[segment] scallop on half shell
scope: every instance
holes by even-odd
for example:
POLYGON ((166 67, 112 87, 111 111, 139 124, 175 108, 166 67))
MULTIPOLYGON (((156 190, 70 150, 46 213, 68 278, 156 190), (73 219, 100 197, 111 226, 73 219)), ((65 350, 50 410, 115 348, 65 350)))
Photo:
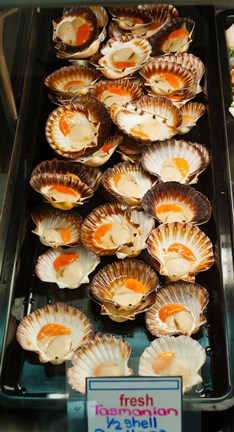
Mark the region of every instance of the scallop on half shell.
POLYGON ((87 250, 82 246, 78 246, 66 249, 61 247, 50 249, 45 253, 38 257, 37 263, 35 268, 35 272, 38 278, 44 282, 56 283, 60 289, 67 288, 74 289, 84 284, 89 282, 89 275, 97 266, 100 262, 100 258, 95 254, 87 250))
POLYGON ((60 156, 73 161, 79 161, 79 156, 84 155, 86 151, 95 151, 99 149, 108 137, 111 125, 109 115, 106 109, 99 100, 90 95, 81 95, 73 98, 70 104, 65 104, 59 107, 52 112, 47 119, 45 131, 47 140, 52 149, 60 156))
POLYGON ((183 392, 191 391, 192 387, 202 382, 202 378, 199 374, 199 371, 205 362, 206 358, 205 350, 195 339, 182 335, 177 337, 173 336, 168 336, 159 339, 155 339, 144 351, 140 358, 138 372, 140 376, 182 376, 183 384, 183 392))
POLYGON ((73 366, 68 369, 68 382, 73 389, 81 393, 85 394, 86 390, 86 377, 121 376, 126 376, 133 375, 133 370, 128 367, 128 362, 131 352, 131 347, 129 343, 123 339, 117 338, 112 335, 98 333, 85 345, 76 350, 72 359, 73 366))
POLYGON ((142 165, 145 170, 158 177, 159 181, 165 182, 170 181, 175 181, 188 184, 197 183, 199 174, 205 170, 210 160, 208 149, 204 145, 180 140, 171 139, 163 142, 157 141, 148 148, 143 151, 141 161, 142 165))
POLYGON ((147 191, 142 200, 142 206, 145 212, 150 216, 156 218, 159 223, 180 222, 186 223, 188 222, 195 225, 199 225, 208 221, 211 216, 211 205, 207 197, 188 185, 173 181, 171 182, 159 183, 155 185, 149 190, 147 191))
POLYGON ((180 110, 169 100, 165 97, 160 96, 156 97, 145 96, 136 102, 129 103, 122 107, 120 107, 115 103, 111 108, 111 117, 115 124, 126 134, 132 138, 146 142, 151 142, 159 140, 166 140, 176 135, 178 129, 182 122, 182 116, 180 110))
POLYGON ((90 295, 97 303, 101 305, 101 314, 106 315, 114 321, 121 322, 135 319, 136 314, 146 311, 155 302, 156 289, 158 285, 158 278, 155 271, 147 264, 142 261, 136 260, 129 260, 127 259, 109 264, 101 269, 94 277, 90 286, 90 295))
POLYGON ((36 224, 36 228, 32 232, 39 236, 41 243, 47 246, 53 247, 66 246, 73 246, 77 245, 80 241, 80 229, 82 221, 81 216, 74 212, 67 213, 62 210, 53 208, 53 207, 46 206, 44 207, 39 207, 34 210, 31 215, 33 220, 36 224))
POLYGON ((149 217, 142 211, 133 210, 126 205, 114 203, 113 204, 107 203, 95 208, 84 220, 81 227, 81 240, 85 247, 100 256, 111 255, 116 254, 118 258, 133 257, 138 255, 146 246, 146 240, 149 234, 154 229, 154 219, 149 217))
POLYGON ((51 362, 53 364, 61 364, 66 360, 71 359, 76 349, 90 340, 93 335, 94 331, 93 327, 89 319, 82 312, 75 308, 62 303, 57 303, 53 305, 47 305, 22 318, 16 332, 16 336, 17 340, 23 349, 35 352, 39 355, 39 359, 41 363, 51 362))
POLYGON ((194 282, 196 273, 208 270, 214 264, 214 257, 212 244, 209 238, 197 226, 186 223, 175 222, 160 225, 160 226, 152 231, 147 240, 147 248, 149 253, 155 260, 155 267, 157 267, 160 274, 167 276, 168 280, 175 281, 182 280, 194 282))
POLYGON ((202 325, 206 323, 206 319, 203 314, 203 312, 208 303, 209 297, 207 290, 198 284, 180 281, 180 282, 169 283, 160 287, 156 294, 156 299, 154 305, 146 312, 145 316, 146 326, 151 334, 156 337, 167 336, 179 334, 190 335, 197 332, 202 325))
POLYGON ((157 179, 144 171, 139 163, 120 162, 113 167, 108 169, 103 173, 102 178, 102 185, 104 189, 106 195, 111 201, 115 201, 125 203, 133 207, 140 207, 142 198, 149 189, 153 186, 157 179))
POLYGON ((196 124, 199 118, 205 113, 206 109, 205 105, 201 103, 195 102, 188 102, 184 105, 180 108, 180 109, 182 116, 182 123, 178 129, 177 132, 178 135, 183 135, 189 132, 196 124))

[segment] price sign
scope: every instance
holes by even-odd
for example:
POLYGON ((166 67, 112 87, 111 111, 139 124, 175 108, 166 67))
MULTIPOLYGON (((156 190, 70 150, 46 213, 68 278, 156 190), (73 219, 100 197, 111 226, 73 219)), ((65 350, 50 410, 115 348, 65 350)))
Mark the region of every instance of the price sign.
POLYGON ((181 377, 151 377, 111 378, 87 378, 87 404, 88 432, 112 432, 116 431, 129 432, 181 432, 182 428, 182 386, 181 377))

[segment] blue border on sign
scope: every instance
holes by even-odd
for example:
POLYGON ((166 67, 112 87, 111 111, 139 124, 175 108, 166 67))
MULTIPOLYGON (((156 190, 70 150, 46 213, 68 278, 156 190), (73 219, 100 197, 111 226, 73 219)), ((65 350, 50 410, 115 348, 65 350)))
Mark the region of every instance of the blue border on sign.
MULTIPOLYGON (((139 390, 143 391, 148 390, 178 390, 180 387, 180 378, 168 379, 147 380, 143 379, 143 380, 136 379, 136 381, 133 377, 134 382, 140 384, 141 382, 141 386, 140 388, 136 387, 130 388, 132 387, 128 387, 127 390, 139 390), (167 388, 163 387, 159 387, 158 388, 157 383, 159 386, 160 382, 174 383, 174 386, 168 387, 167 388), (154 381, 154 385, 151 387, 147 386, 146 388, 142 386, 142 381, 150 383, 150 382, 154 381)), ((87 381, 88 381, 88 389, 91 390, 102 391, 106 391, 106 388, 99 388, 97 387, 98 383, 116 383, 116 379, 115 380, 111 379, 104 379, 100 380, 98 379, 93 380, 89 378, 87 381), (95 384, 95 388, 91 386, 93 385, 91 384, 95 384)), ((132 379, 128 380, 129 379, 117 379, 119 383, 123 382, 124 383, 132 383, 132 379)), ((126 390, 126 386, 122 387, 112 387, 111 390, 126 390)))

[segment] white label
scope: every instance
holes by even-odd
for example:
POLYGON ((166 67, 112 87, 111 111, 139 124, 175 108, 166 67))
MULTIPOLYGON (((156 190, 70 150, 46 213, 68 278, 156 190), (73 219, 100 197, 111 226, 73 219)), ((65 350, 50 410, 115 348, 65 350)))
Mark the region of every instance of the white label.
POLYGON ((115 378, 87 378, 87 404, 88 432, 112 432, 116 431, 129 432, 181 432, 182 428, 182 388, 181 377, 160 377, 146 378, 142 377, 120 378, 115 378))

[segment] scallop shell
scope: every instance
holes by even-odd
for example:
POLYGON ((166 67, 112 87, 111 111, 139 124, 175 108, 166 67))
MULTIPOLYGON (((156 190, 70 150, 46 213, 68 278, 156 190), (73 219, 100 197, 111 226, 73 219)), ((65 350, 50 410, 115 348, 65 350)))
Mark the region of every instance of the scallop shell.
POLYGON ((93 336, 94 330, 92 325, 88 318, 79 310, 63 303, 57 303, 53 305, 47 305, 22 318, 16 332, 16 338, 23 349, 38 353, 40 362, 43 363, 50 362, 53 364, 60 364, 66 360, 71 359, 75 350, 79 347, 87 342, 93 336), (50 324, 53 326, 57 324, 63 326, 64 333, 59 335, 53 332, 53 327, 51 330, 50 334, 43 334, 43 328, 50 324), (40 333, 42 333, 42 337, 38 338, 40 333))
POLYGON ((93 253, 87 250, 82 246, 76 246, 76 247, 65 249, 61 247, 54 249, 50 249, 45 253, 38 257, 38 258, 35 270, 37 277, 44 282, 56 283, 61 289, 66 288, 74 289, 84 284, 89 282, 89 275, 96 267, 100 262, 100 258, 93 253))
POLYGON ((201 103, 195 102, 189 102, 187 103, 181 107, 181 111, 183 120, 181 125, 178 129, 177 134, 182 135, 188 133, 196 124, 199 118, 205 113, 206 109, 205 105, 201 103))
POLYGON ((166 336, 165 338, 155 339, 144 351, 140 358, 139 365, 139 370, 138 372, 140 376, 182 376, 183 384, 183 392, 187 392, 191 390, 192 387, 202 382, 202 378, 198 373, 202 366, 206 360, 206 356, 204 348, 196 341, 189 337, 181 335, 177 337, 171 336, 166 336))
POLYGON ((169 283, 163 286, 157 291, 155 303, 145 314, 146 326, 151 334, 156 337, 167 336, 178 334, 183 334, 189 336, 194 333, 196 333, 201 326, 206 323, 206 319, 203 314, 203 312, 208 303, 209 297, 207 290, 198 284, 186 282, 175 282, 173 283, 169 283))
POLYGON ((145 96, 136 102, 126 104, 124 107, 120 107, 115 104, 111 109, 111 115, 112 119, 121 130, 130 137, 146 142, 150 142, 158 140, 165 140, 170 138, 175 135, 176 135, 177 131, 182 122, 182 116, 180 110, 169 100, 165 97, 160 96, 156 97, 145 96))
POLYGON ((84 156, 79 157, 79 162, 80 162, 86 165, 94 167, 100 166, 104 164, 108 161, 122 141, 123 137, 120 135, 113 135, 115 136, 110 136, 98 150, 90 155, 84 156))
POLYGON ((100 77, 100 73, 96 70, 86 66, 78 65, 74 65, 72 66, 66 66, 59 69, 47 76, 44 82, 47 88, 51 91, 56 94, 58 93, 59 97, 63 98, 64 102, 69 100, 73 97, 77 95, 83 95, 87 93, 93 85, 100 77))
POLYGON ((143 151, 141 162, 144 169, 154 175, 158 176, 159 180, 164 182, 169 181, 175 181, 188 184, 197 183, 199 174, 206 169, 209 162, 209 153, 206 147, 201 144, 188 142, 183 140, 177 140, 173 139, 171 140, 167 140, 163 142, 157 142, 153 144, 148 148, 143 151))
POLYGON ((73 54, 77 51, 81 51, 88 48, 93 41, 98 37, 98 25, 96 16, 92 10, 88 7, 74 7, 65 9, 62 17, 55 20, 53 20, 53 41, 60 43, 54 48, 61 49, 69 53, 73 54))
POLYGON ((80 229, 82 221, 81 216, 74 212, 64 213, 64 211, 46 206, 47 207, 38 207, 33 211, 31 216, 37 227, 31 232, 39 236, 41 243, 47 246, 53 247, 64 246, 74 246, 78 244, 80 240, 80 229))
POLYGON ((125 205, 107 203, 95 208, 83 221, 81 229, 81 240, 85 247, 98 255, 110 255, 117 254, 118 258, 124 258, 127 256, 135 256, 141 252, 146 246, 146 239, 154 226, 154 221, 142 212, 138 212, 125 205))
POLYGON ((135 7, 112 7, 108 9, 112 16, 114 21, 116 21, 119 27, 124 30, 132 32, 136 31, 137 34, 141 35, 141 30, 138 34, 138 31, 143 29, 149 26, 152 22, 153 18, 149 12, 145 10, 141 10, 135 7))
POLYGON ((147 248, 149 253, 156 261, 155 265, 158 265, 160 274, 167 276, 168 279, 173 281, 182 280, 194 282, 196 273, 208 270, 214 264, 214 257, 212 244, 209 238, 196 226, 186 223, 175 222, 160 225, 160 226, 152 231, 147 241, 147 248))
POLYGON ((190 89, 195 88, 195 78, 193 72, 187 69, 186 69, 175 63, 171 63, 167 61, 159 61, 155 58, 153 61, 149 62, 145 66, 141 68, 140 73, 145 79, 145 86, 149 87, 148 94, 153 96, 158 95, 165 96, 173 99, 171 101, 180 101, 187 100, 192 98, 196 95, 195 91, 191 91, 190 89))
POLYGON ((80 156, 84 154, 86 150, 94 149, 95 152, 104 142, 107 138, 109 134, 111 124, 109 115, 106 109, 99 100, 90 95, 81 95, 72 99, 71 103, 59 107, 52 112, 47 119, 45 132, 47 140, 52 149, 59 155, 66 158, 74 161, 78 161, 80 156))
POLYGON ((101 315, 108 315, 113 321, 122 322, 128 320, 134 320, 136 314, 146 311, 155 301, 156 289, 158 285, 158 278, 153 269, 142 261, 136 260, 124 260, 109 264, 101 269, 94 277, 90 286, 90 292, 91 296, 96 302, 102 306, 101 315))
POLYGON ((178 11, 173 5, 167 4, 148 4, 150 5, 143 4, 145 5, 140 5, 136 6, 142 11, 145 11, 151 14, 151 15, 153 19, 151 24, 145 29, 147 30, 145 34, 144 35, 145 38, 149 38, 152 36, 165 26, 167 22, 169 22, 173 19, 178 17, 179 15, 178 11))
POLYGON ((91 90, 91 94, 101 101, 105 106, 108 109, 115 103, 121 106, 125 105, 127 103, 132 102, 139 99, 139 98, 143 97, 144 93, 142 87, 129 80, 123 79, 114 80, 113 81, 107 80, 102 80, 95 84, 91 90))
POLYGON ((117 338, 112 335, 96 334, 90 341, 75 352, 72 360, 73 366, 68 369, 68 382, 73 389, 81 393, 85 394, 86 390, 86 377, 115 376, 126 376, 133 375, 133 370, 128 367, 128 362, 131 352, 131 347, 129 343, 123 339, 117 338))
POLYGON ((129 205, 135 207, 141 206, 141 202, 142 198, 147 191, 151 188, 156 181, 156 179, 148 174, 144 171, 139 163, 120 162, 113 167, 108 169, 103 173, 102 178, 102 185, 106 194, 113 201, 121 202, 129 205))
POLYGON ((151 52, 151 46, 149 42, 143 38, 130 36, 124 36, 117 39, 109 39, 106 44, 101 50, 102 57, 98 60, 99 68, 105 77, 112 79, 117 79, 125 77, 132 74, 143 66, 148 60, 150 56, 151 52))
POLYGON ((155 57, 163 54, 176 53, 182 53, 187 51, 192 40, 194 31, 195 23, 192 19, 188 18, 176 18, 165 24, 162 29, 161 29, 149 39, 152 46, 152 56, 155 57))
POLYGON ((123 160, 132 163, 134 163, 141 159, 142 152, 143 150, 148 147, 148 144, 152 144, 151 143, 139 141, 131 138, 124 134, 123 139, 118 148, 117 153, 121 154, 123 160))
POLYGON ((108 32, 110 39, 116 39, 126 35, 126 32, 119 27, 116 21, 111 21, 109 26, 108 28, 108 32))
POLYGON ((209 220, 211 216, 211 205, 208 198, 188 185, 172 181, 172 182, 159 183, 146 192, 142 200, 142 206, 145 212, 150 216, 156 218, 159 223, 182 222, 197 225, 203 224, 209 220))

